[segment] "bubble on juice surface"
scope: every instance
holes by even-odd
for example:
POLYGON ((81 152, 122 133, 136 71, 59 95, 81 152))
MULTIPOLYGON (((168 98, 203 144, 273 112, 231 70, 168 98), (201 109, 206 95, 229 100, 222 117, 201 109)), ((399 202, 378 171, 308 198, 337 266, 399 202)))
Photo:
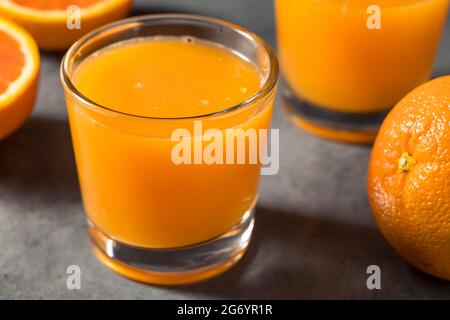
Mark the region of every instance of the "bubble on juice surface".
POLYGON ((190 36, 185 36, 181 37, 181 40, 185 42, 190 44, 194 42, 194 38, 190 36))
POLYGON ((146 85, 142 82, 136 82, 134 85, 135 88, 138 89, 143 89, 145 86, 146 85))

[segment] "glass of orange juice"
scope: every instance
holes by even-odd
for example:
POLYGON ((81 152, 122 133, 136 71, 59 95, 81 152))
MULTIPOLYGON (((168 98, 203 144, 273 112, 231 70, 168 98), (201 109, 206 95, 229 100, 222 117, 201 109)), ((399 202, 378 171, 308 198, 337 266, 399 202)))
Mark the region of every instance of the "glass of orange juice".
POLYGON ((407 93, 430 77, 433 61, 448 10, 449 0, 275 0, 279 56, 283 75, 286 83, 284 94, 284 105, 294 122, 306 130, 321 137, 348 142, 361 143, 369 143, 374 139, 381 121, 388 110, 392 107, 407 93))
MULTIPOLYGON (((82 195, 94 250, 101 261, 111 269, 134 280, 158 284, 178 284, 202 280, 224 271, 238 261, 245 251, 251 236, 254 218, 253 211, 257 199, 261 161, 237 163, 231 161, 221 162, 218 157, 212 162, 201 161, 202 153, 213 140, 206 134, 210 128, 220 133, 230 129, 259 130, 269 129, 278 76, 277 60, 267 43, 256 35, 238 26, 216 19, 187 15, 149 15, 120 21, 97 30, 76 42, 64 57, 61 69, 82 195), (184 135, 185 141, 175 139, 184 135)), ((219 146, 215 152, 233 152, 239 152, 237 144, 230 148, 219 146)), ((232 134, 229 142, 238 138, 232 134)))

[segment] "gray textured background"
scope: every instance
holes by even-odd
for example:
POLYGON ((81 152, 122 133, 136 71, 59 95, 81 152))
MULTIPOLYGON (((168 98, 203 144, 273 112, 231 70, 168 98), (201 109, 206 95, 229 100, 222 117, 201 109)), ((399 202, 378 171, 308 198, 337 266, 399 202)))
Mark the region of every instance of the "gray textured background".
MULTIPOLYGON (((278 175, 264 178, 257 216, 256 230, 249 252, 238 265, 221 276, 205 282, 181 287, 165 287, 147 286, 124 279, 102 266, 91 253, 79 194, 62 89, 57 75, 61 56, 45 54, 42 59, 41 91, 33 117, 21 130, 0 144, 0 298, 86 298, 90 299, 121 298, 165 299, 170 298, 423 298, 450 298, 450 283, 435 279, 415 270, 402 261, 383 239, 372 220, 365 193, 366 171, 371 147, 344 145, 321 140, 306 134, 292 125, 277 103, 273 126, 281 129, 281 169, 278 175), (65 286, 67 265, 76 264, 82 268, 82 291, 68 291, 65 286), (369 291, 366 287, 366 267, 376 263, 382 268, 382 291, 369 291)), ((173 12, 200 13, 230 20, 249 28, 274 43, 273 9, 271 0, 163 0, 159 1, 137 1, 134 13, 173 12)), ((450 73, 450 29, 447 25, 436 66, 437 74, 450 73)))

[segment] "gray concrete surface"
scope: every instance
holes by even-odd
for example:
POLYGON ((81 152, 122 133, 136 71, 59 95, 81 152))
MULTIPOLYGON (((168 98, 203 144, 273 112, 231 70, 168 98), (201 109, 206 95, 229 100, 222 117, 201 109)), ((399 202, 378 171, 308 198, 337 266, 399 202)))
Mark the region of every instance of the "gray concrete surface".
MULTIPOLYGON (((59 55, 44 54, 42 58, 41 92, 33 117, 21 130, 0 144, 0 298, 126 299, 262 298, 266 299, 299 298, 450 298, 450 283, 433 278, 415 270, 404 263, 382 238, 372 219, 365 192, 366 172, 371 147, 345 145, 321 140, 306 134, 292 125, 277 103, 273 126, 281 129, 281 169, 278 175, 264 178, 257 213, 256 231, 249 252, 237 266, 217 278, 197 284, 178 287, 147 286, 124 279, 102 266, 91 253, 77 181, 62 89, 58 77, 59 55), (372 264, 380 265, 382 272, 382 291, 369 291, 366 287, 366 267, 372 264), (77 291, 66 290, 66 267, 72 264, 78 264, 82 270, 82 289, 77 291)), ((155 12, 192 12, 224 18, 246 26, 274 43, 273 10, 271 0, 164 0, 158 1, 136 1, 135 14, 155 12)), ((436 67, 437 73, 450 73, 450 29, 448 25, 436 67)))

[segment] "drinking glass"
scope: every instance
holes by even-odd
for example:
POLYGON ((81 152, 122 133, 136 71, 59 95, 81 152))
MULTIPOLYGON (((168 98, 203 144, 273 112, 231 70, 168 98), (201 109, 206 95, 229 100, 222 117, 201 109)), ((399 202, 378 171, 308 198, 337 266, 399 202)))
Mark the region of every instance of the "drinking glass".
POLYGON ((415 87, 428 80, 431 74, 433 61, 448 11, 449 0, 321 0, 275 0, 279 58, 282 72, 286 84, 283 94, 283 104, 294 122, 307 131, 321 137, 347 142, 360 143, 369 143, 375 138, 380 124, 387 112, 404 96, 415 87))
POLYGON ((73 45, 63 59, 61 70, 62 81, 65 91, 72 137, 83 201, 88 223, 88 228, 95 253, 104 264, 121 275, 143 282, 161 284, 177 284, 197 281, 219 274, 237 262, 246 250, 251 237, 254 220, 253 212, 258 195, 261 163, 176 165, 170 158, 175 142, 170 138, 174 130, 184 129, 193 134, 192 144, 206 141, 205 136, 194 133, 195 122, 201 121, 204 133, 209 127, 223 131, 230 128, 269 129, 273 104, 278 78, 277 60, 269 45, 255 34, 236 25, 216 19, 191 15, 168 14, 136 17, 110 24, 87 35, 73 45), (102 105, 79 92, 72 77, 79 64, 102 48, 127 40, 157 36, 189 37, 206 41, 227 48, 255 65, 261 74, 261 87, 252 97, 223 111, 186 117, 158 118, 120 112, 102 105))

